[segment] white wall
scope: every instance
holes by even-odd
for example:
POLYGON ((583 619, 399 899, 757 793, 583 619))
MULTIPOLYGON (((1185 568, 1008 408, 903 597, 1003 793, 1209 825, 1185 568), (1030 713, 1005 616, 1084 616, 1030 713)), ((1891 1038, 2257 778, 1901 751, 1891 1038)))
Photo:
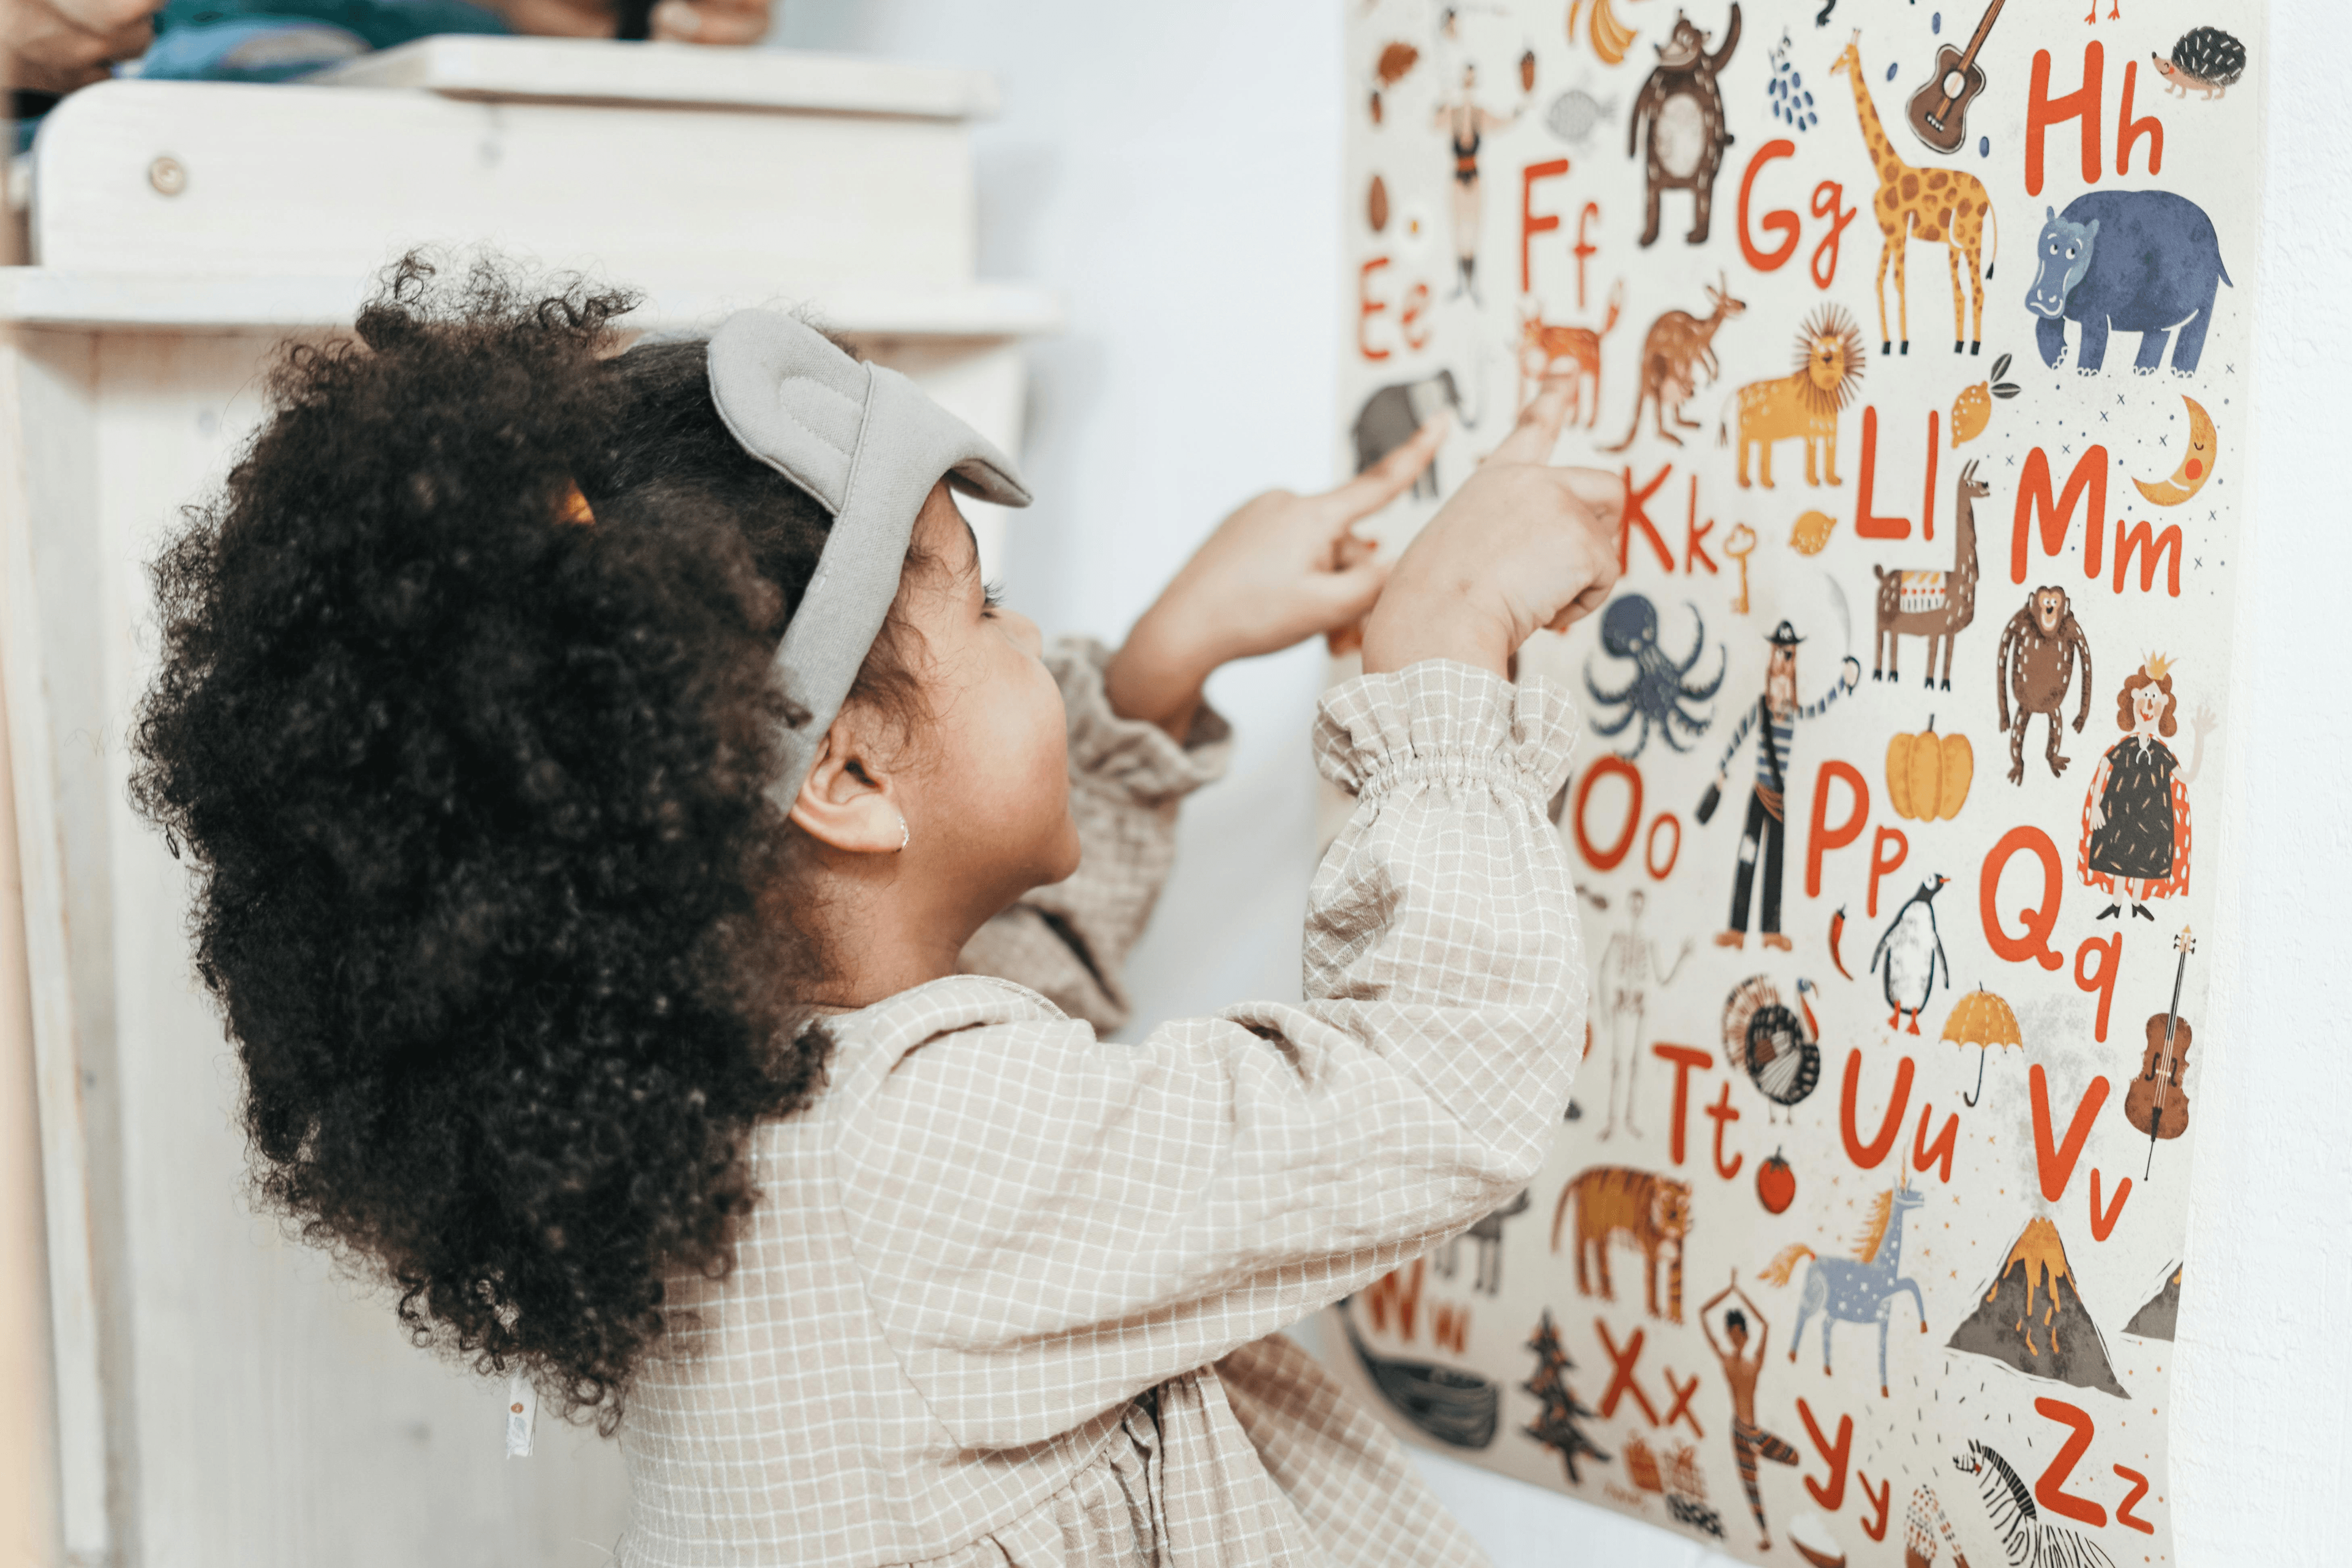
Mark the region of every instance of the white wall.
MULTIPOLYGON (((1048 627, 1117 636, 1223 511, 1258 488, 1328 484, 1337 338, 1341 0, 786 0, 774 43, 979 66, 997 73, 1007 109, 980 138, 982 272, 1053 285, 1069 303, 1069 331, 1035 350, 1032 437, 1024 459, 1042 502, 1013 525, 1007 554, 1011 600, 1048 627)), ((2335 0, 2283 0, 2273 7, 2268 230, 2261 271, 2255 515, 2228 739, 2231 802, 2221 858, 2236 928, 2212 933, 2219 987, 2202 1047, 2193 1215, 2172 1426, 2179 1560, 2190 1565, 2339 1562, 2352 1499, 2352 1249, 2341 1239, 2352 1194, 2352 1032, 2345 1028, 2352 834, 2339 816, 2352 775, 2352 733, 2326 718, 2343 658, 2325 639, 2352 581, 2352 536, 2339 478, 2352 403, 2341 382, 2352 354, 2352 175, 2341 158, 2352 115, 2336 76, 2352 53, 2352 20, 2335 0)), ((1133 972, 1143 1017, 1204 1011, 1248 994, 1296 994, 1298 916, 1312 858, 1312 800, 1304 735, 1323 667, 1318 647, 1228 670, 1211 688, 1242 739, 1232 778, 1188 805, 1178 873, 1133 972)), ((1429 1474, 1502 1564, 1692 1565, 1710 1557, 1681 1539, 1433 1458, 1429 1474)))

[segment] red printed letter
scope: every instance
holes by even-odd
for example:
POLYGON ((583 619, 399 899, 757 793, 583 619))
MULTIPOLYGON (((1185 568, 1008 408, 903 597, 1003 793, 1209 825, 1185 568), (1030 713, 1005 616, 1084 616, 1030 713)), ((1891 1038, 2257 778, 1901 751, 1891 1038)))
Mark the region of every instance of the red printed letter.
POLYGON ((1796 1404, 1809 1436, 1831 1468, 1827 1485, 1805 1478, 1806 1489, 1822 1509, 1834 1512, 1841 1507, 1843 1497, 1853 1428, 1851 1415, 1840 1415, 1838 1436, 1834 1444, 1826 1439, 1806 1401, 1801 1395, 1796 1404))
POLYGON ((2118 1465, 2112 1467, 2116 1474, 2131 1484, 2132 1489, 2116 1507, 2116 1516, 2118 1522, 2144 1533, 2153 1534, 2156 1529, 2152 1523, 2135 1515, 2131 1510, 2150 1488, 2146 1475, 2118 1465))
POLYGON ((1907 519, 1892 516, 1881 517, 1873 513, 1878 423, 1874 405, 1866 405, 1864 413, 1862 454, 1854 531, 1861 537, 1877 539, 1907 539, 1912 526, 1907 519))
POLYGON ((1932 1121, 1932 1105, 1924 1105, 1916 1135, 1913 1158, 1915 1169, 1923 1173, 1932 1167, 1938 1167, 1939 1181, 1948 1185, 1959 1121, 1956 1112, 1949 1116, 1941 1133, 1932 1145, 1928 1142, 1928 1133, 1932 1121))
POLYGON ((2061 969, 2064 960, 2048 946, 2048 939, 2055 926, 2063 893, 2062 864, 2053 843, 2040 829, 2027 826, 2012 829, 1997 843, 1984 862, 1980 877, 1980 919, 1989 944, 1997 956, 2012 963, 2033 960, 2049 971, 2061 969), (2041 862, 2044 877, 2044 904, 2021 911, 2025 925, 2022 934, 2012 938, 2003 930, 1997 904, 1997 892, 2003 870, 2011 857, 2023 849, 2034 852, 2041 862))
POLYGON ((2029 454, 2016 495, 2013 517, 2011 574, 2013 584, 2024 584, 2027 574, 2030 528, 2038 510, 2041 542, 2045 554, 2054 557, 2062 553, 2076 502, 2088 490, 2089 511, 2084 547, 2085 575, 2094 580, 2099 576, 2103 558, 2105 515, 2107 448, 2094 444, 2076 463, 2063 489, 2053 500, 2050 463, 2045 448, 2036 446, 2029 454))
POLYGON ((1799 246, 1801 225, 1796 214, 1786 209, 1775 209, 1763 216, 1760 226, 1766 231, 1781 235, 1781 241, 1769 252, 1760 248, 1749 237, 1749 209, 1752 188, 1763 168, 1771 161, 1794 155, 1794 143, 1787 139, 1776 139, 1762 145, 1751 158, 1741 182, 1738 196, 1738 227, 1740 248, 1749 266, 1760 272, 1770 272, 1785 265, 1799 246))
POLYGON ((2128 174, 2133 146, 2143 135, 2150 141, 2147 172, 2151 176, 2160 172, 2163 145, 2163 127, 2154 116, 2135 119, 2133 115, 2136 89, 2137 60, 2126 62, 2119 105, 2116 171, 2119 175, 2128 174))
POLYGON ((1858 209, 1842 206, 1843 187, 1837 182, 1822 181, 1812 194, 1811 209, 1814 216, 1831 219, 1831 227, 1817 243, 1811 259, 1811 274, 1818 289, 1825 290, 1832 285, 1837 265, 1843 231, 1858 215, 1858 209))
POLYGON ((2032 1125, 2041 1186, 2046 1199, 2053 1204, 2062 1197, 2091 1131, 2095 1116, 2109 1093, 2109 1082, 2103 1075, 2095 1078, 2079 1102, 2062 1143, 2055 1141, 2048 1080, 2042 1066, 2036 1062, 2030 1070, 2032 1125))
POLYGON ((2159 534, 2154 533, 2150 523, 2143 520, 2127 530, 2125 521, 2119 518, 2116 522, 2116 553, 2112 590, 2121 594, 2133 554, 2140 552, 2140 591, 2151 592, 2160 559, 2166 564, 2168 594, 2174 598, 2179 597, 2179 569, 2183 535, 2179 524, 2169 525, 2159 534))
POLYGON ((1646 514, 1643 504, 1662 487, 1671 471, 1671 464, 1663 467, 1647 486, 1634 487, 1630 467, 1622 471, 1627 494, 1621 519, 1620 549, 1621 574, 1627 569, 1632 530, 1637 525, 1645 535, 1666 572, 1672 574, 1675 565, 1674 557, 1646 514))
POLYGON ((1692 1069, 1705 1070, 1712 1067, 1712 1058, 1706 1053, 1688 1047, 1660 1042, 1653 1045, 1654 1055, 1675 1067, 1675 1074, 1669 1150, 1671 1162, 1679 1167, 1685 1161, 1688 1074, 1692 1069))
POLYGON ((2093 1440, 2094 1421, 2086 1412, 2070 1403, 2040 1396, 2033 1403, 2038 1414, 2069 1426, 2071 1433, 2034 1485, 2034 1499, 2045 1510, 2096 1527, 2105 1527, 2108 1516, 2101 1506, 2063 1490, 2064 1482, 2093 1440))
POLYGON ((1869 787, 1860 772, 1844 762, 1828 761, 1821 763, 1813 794, 1808 844, 1806 890, 1808 897, 1821 896, 1822 861, 1826 852, 1850 845, 1860 835, 1869 811, 1869 787), (1835 827, 1828 826, 1829 786, 1833 779, 1846 784, 1853 795, 1852 807, 1845 820, 1835 827))
POLYGON ((1705 1113, 1715 1122, 1713 1163, 1718 1176, 1727 1180, 1734 1179, 1744 1163, 1744 1154, 1735 1153, 1727 1164, 1724 1155, 1724 1137, 1727 1124, 1740 1120, 1742 1113, 1731 1105, 1731 1085, 1727 1079, 1722 1085, 1719 1098, 1716 1103, 1706 1108, 1705 1113))
POLYGON ((1622 1397, 1629 1394, 1653 1427, 1659 1424, 1655 1409, 1635 1381, 1634 1371, 1645 1340, 1644 1331, 1635 1328, 1622 1351, 1612 1337, 1605 1320, 1595 1318, 1596 1331, 1612 1364, 1612 1375, 1600 1407, 1601 1417, 1606 1419, 1612 1415, 1622 1397))
POLYGON ((1580 782, 1573 796, 1571 814, 1572 831, 1580 854, 1597 870, 1605 872, 1613 869, 1629 853, 1637 831, 1644 791, 1641 775, 1633 764, 1610 752, 1598 758, 1580 782), (1605 850, 1596 849, 1586 831, 1586 808, 1591 792, 1602 776, 1622 775, 1628 783, 1631 791, 1622 826, 1614 843, 1605 850))
POLYGON ((1872 863, 1866 904, 1867 916, 1875 918, 1878 909, 1878 889, 1883 877, 1899 868, 1907 856, 1907 838, 1901 830, 1889 826, 1881 826, 1876 830, 1872 851, 1872 863), (1891 847, 1894 852, 1891 857, 1886 853, 1891 847))
POLYGON ((1365 360, 1379 361, 1390 357, 1390 351, 1384 348, 1375 349, 1368 341, 1366 331, 1371 316, 1386 311, 1388 304, 1371 298, 1370 286, 1373 272, 1390 266, 1390 258, 1378 257, 1363 263, 1360 274, 1360 318, 1357 327, 1357 344, 1360 354, 1365 360))
POLYGON ((2095 1025, 2095 1038, 2102 1043, 2107 1038, 2109 1016, 2120 964, 2122 932, 2117 932, 2106 939, 2085 938, 2076 951, 2074 974, 2079 989, 2100 997, 2095 1025), (2089 966, 2095 955, 2099 960, 2095 969, 2089 966))
POLYGON ((2102 1173, 2095 1166, 2092 1173, 2089 1191, 2091 1227, 2095 1240, 2103 1242, 2112 1234, 2132 1186, 2132 1178, 2125 1177, 2116 1191, 2113 1203, 2102 1212, 2102 1173))
POLYGON ((2101 176, 2101 151, 2098 118, 2101 106, 2104 50, 2097 41, 2085 45, 2083 84, 2063 98, 2051 99, 2049 92, 2052 60, 2048 50, 2037 50, 2032 62, 2026 103, 2025 186, 2029 196, 2041 195, 2043 185, 2044 137, 2048 130, 2071 119, 2078 121, 2081 133, 2081 175, 2084 184, 2095 184, 2101 176))
POLYGON ((1564 175, 1570 169, 1570 161, 1564 157, 1525 166, 1522 178, 1521 234, 1521 293, 1532 292, 1530 255, 1531 240, 1535 235, 1559 229, 1560 218, 1555 214, 1536 215, 1532 209, 1532 189, 1538 180, 1564 175))
POLYGON ((1857 1124, 1857 1104, 1864 1053, 1857 1047, 1851 1051, 1842 1084, 1841 1128, 1846 1152, 1860 1170, 1871 1170, 1883 1162, 1897 1142, 1915 1074, 1915 1062, 1906 1055, 1899 1063, 1891 1100, 1877 1135, 1866 1145, 1860 1139, 1857 1124))

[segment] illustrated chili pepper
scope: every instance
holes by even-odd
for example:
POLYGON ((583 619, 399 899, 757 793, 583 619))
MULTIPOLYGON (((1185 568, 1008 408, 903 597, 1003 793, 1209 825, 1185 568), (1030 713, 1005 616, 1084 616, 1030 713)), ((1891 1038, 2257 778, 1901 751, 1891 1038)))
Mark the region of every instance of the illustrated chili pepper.
POLYGON ((1831 919, 1828 938, 1832 962, 1840 973, 1850 981, 1853 978, 1843 963, 1839 952, 1839 947, 1845 923, 1845 910, 1842 905, 1831 919))

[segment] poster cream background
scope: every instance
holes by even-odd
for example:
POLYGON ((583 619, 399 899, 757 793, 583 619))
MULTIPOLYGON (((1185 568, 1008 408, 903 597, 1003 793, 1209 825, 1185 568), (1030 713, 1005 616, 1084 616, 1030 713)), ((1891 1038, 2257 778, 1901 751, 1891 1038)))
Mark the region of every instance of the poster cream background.
MULTIPOLYGON (((1343 7, 1207 5, 1175 12, 898 2, 789 7, 778 42, 964 61, 1001 72, 1007 113, 981 138, 984 266, 1053 281, 1071 302, 1071 331, 1038 352, 1033 447, 1047 498, 1012 539, 1011 590, 1050 626, 1116 631, 1232 502, 1265 483, 1326 483, 1339 344, 1341 114, 1360 88, 1339 66, 1343 7)), ((2212 955, 2215 1025, 2244 1043, 2200 1097, 2189 1249, 2215 1279, 2256 1279, 2260 1289, 2186 1295, 2172 1419, 2179 1555, 2187 1562, 2332 1562, 2349 1464, 2339 1412, 2352 1405, 2343 1284, 2326 1249, 2352 1189, 2340 1137, 2352 1077, 2338 1049, 2340 900, 2352 856, 2330 823, 2352 746, 2315 714, 2313 633, 2336 617, 2352 548, 2334 528, 2349 325, 2336 279, 2352 230, 2352 190, 2336 152, 2352 130, 2327 63, 2347 58, 2352 22, 2339 8, 2281 0, 2273 27, 2303 46, 2253 64, 2296 114, 2273 122, 2263 146, 2268 224, 2260 264, 2231 270, 2265 305, 2254 385, 2262 420, 2248 466, 2255 510, 2282 522, 2251 541, 2229 740, 2275 764, 2221 775, 2218 803, 2197 818, 2238 939, 2212 955)), ((1184 858, 1135 966, 1145 1016, 1213 1008, 1240 994, 1287 994, 1296 985, 1296 918, 1313 851, 1301 739, 1321 659, 1303 653, 1228 672, 1212 691, 1242 722, 1234 776, 1187 806, 1184 858)), ((1688 1542, 1437 1458, 1424 1467, 1501 1563, 1687 1563, 1704 1554, 1688 1542)))
MULTIPOLYGON (((2022 299, 2036 277, 2039 216, 2084 192, 2078 121, 2044 132, 2044 188, 2029 197, 2024 107, 2030 60, 2046 47, 2053 96, 2083 79, 2088 41, 2103 53, 2096 191, 2168 189, 2201 205, 2246 273, 2258 240, 2257 191, 2236 177, 2259 139, 2259 80, 2211 101, 2171 99, 2142 61, 2131 115, 2161 122, 2118 179, 2126 63, 2205 20, 2189 6, 2145 4, 2102 24, 2025 8, 1993 27, 1977 61, 1990 81, 1955 156, 1933 154, 1901 119, 1937 42, 1965 47, 1979 7, 1879 9, 1815 26, 1816 6, 1752 0, 1719 80, 1729 130, 1706 245, 1692 247, 1693 197, 1664 193, 1655 245, 1642 248, 1643 158, 1625 156, 1626 120, 1675 16, 1637 0, 1614 14, 1645 34, 1612 69, 1594 47, 1612 13, 1592 5, 1572 47, 1549 1, 1457 11, 1390 0, 1351 16, 1348 72, 1370 90, 1401 39, 1422 58, 1383 88, 1381 121, 1350 109, 1344 192, 1382 191, 1343 219, 1360 294, 1340 376, 1341 422, 1381 388, 1450 371, 1464 422, 1438 460, 1445 489, 1497 437, 1522 387, 1523 320, 1604 329, 1600 381, 1560 458, 1623 468, 1654 529, 1629 531, 1626 581, 1664 667, 1598 651, 1599 621, 1532 646, 1522 663, 1580 689, 1591 731, 1567 817, 1585 887, 1595 1035, 1574 1122, 1502 1242, 1499 1289, 1428 1271, 1359 1299, 1353 1319, 1371 1356, 1469 1369, 1501 1387, 1501 1427, 1476 1462, 1554 1487, 1570 1478, 1525 1428, 1540 1418, 1527 1341, 1545 1311, 1556 1319, 1592 1454, 1580 1460, 1580 1495, 1714 1538, 1750 1561, 1790 1562, 1790 1528, 1852 1563, 1901 1562, 1908 1545, 2000 1561, 2017 1510, 1971 1444, 1988 1445, 2039 1498, 2040 1532, 2089 1562, 2172 1561, 2167 1435, 2172 1340, 2121 1332, 2180 1260, 2189 1138, 2147 1149, 2123 1112, 2149 1010, 2166 1012, 2183 922, 2210 931, 2216 856, 2193 825, 2218 802, 2219 751, 2239 542, 2253 290, 2222 284, 2196 371, 2135 375, 2119 331, 2098 374, 2078 374, 2080 327, 2055 369, 2044 366, 2022 299), (2084 796, 2117 732, 2116 691, 2152 653, 2170 657, 2190 818, 2189 888, 2140 911, 2075 875, 2084 796), (1861 687, 1796 726, 1788 767, 1781 918, 1793 950, 1719 946, 1759 741, 1731 758, 1720 811, 1704 826, 1691 810, 1759 694, 1774 624, 1795 626, 1798 702, 1820 702, 1852 654, 1861 687), (1865 358, 1820 486, 1798 440, 1771 447, 1776 489, 1734 481, 1748 387, 1790 374, 1792 340, 1826 303, 1850 312, 1865 358), (2061 697, 2068 771, 2054 776, 2034 724, 2016 786, 1995 710, 1994 651, 2032 586, 2064 588, 2095 661, 2061 697), (1615 1300, 1590 1291, 1567 1184, 1595 1167, 1680 1184, 1689 1217, 1679 1301, 1651 1294, 1642 1250, 1605 1237, 1615 1300), (1965 260, 1918 239, 1885 276, 1886 356, 1872 284, 1882 249, 1873 203, 1883 179, 1930 200, 1938 169, 1981 179, 2000 221, 1983 230, 1983 352, 1958 356, 1953 339, 1979 337, 1965 260), (1948 689, 1922 686, 1929 643, 1902 637, 1880 683, 1874 569, 1980 572, 1948 689), (1770 1127, 1774 1109, 1728 1058, 1727 996, 1754 986, 1819 1024, 1819 1085, 1770 1127), (1698 1315, 1736 1278, 1747 1316, 1770 1323, 1755 1420, 1790 1447, 1761 1469, 1762 1534, 1735 1468, 1730 1394, 1698 1315), (2057 487, 2098 447, 2107 493, 2092 542, 2079 521, 2055 561, 2009 526, 2038 447, 2057 487), (1974 781, 1952 820, 1919 821, 1888 784, 1890 739, 1930 729, 1973 742, 1974 781), (1658 426, 1649 324, 1671 308, 1697 318, 1722 368, 1658 426), (2186 391, 2218 422, 2221 456, 2186 504, 2150 506, 2127 480, 2171 474, 2186 446, 2186 391), (1472 289, 1458 283, 1464 75, 1475 69, 1484 204, 1472 289), (2124 571, 2107 515, 2181 526, 2179 586, 2124 571), (1938 1041, 1953 1005, 1980 984, 2015 1009, 2021 1052, 1938 1041), (1914 891, 1933 889, 1919 961, 1949 973, 1902 989, 1873 953, 1914 891), (2048 1074, 2044 1117, 2064 1140, 2079 1105, 2101 1098, 2071 1171, 2037 1159, 2027 1063, 2048 1074), (1979 917, 1980 866, 2004 931, 2060 900, 2040 964, 1979 917), (1956 447, 1961 389, 1994 378, 2001 360, 2017 396, 1990 400, 1990 428, 1956 447), (1894 1225, 1845 1302, 1832 1259, 1872 1258, 1874 1206, 1900 1183, 1894 1225), (1795 1169, 1795 1203, 1775 1216, 1757 1198, 1758 1167, 1781 1151, 1795 1169), (1603 956, 1614 944, 1648 980, 1646 1010, 1603 956), (1771 207, 1806 216, 1774 268, 1771 207), (2117 969, 2111 1018, 2075 980, 2117 969), (1971 1331, 2011 1363, 1946 1348, 1972 1313, 1971 1331), (1979 480, 1973 542, 1959 525, 1965 476, 1979 480), (1726 555, 1738 525, 1759 536, 1747 570, 1726 555), (1853 95, 1857 77, 1875 110, 1875 160, 1853 95), (1911 520, 1859 538, 1862 510, 1911 520), (1637 1445, 1684 1477, 1638 1474, 1637 1445), (1595 773, 1606 750, 1634 760, 1636 772, 1595 773), (2074 1370, 2052 1378, 2053 1335, 2074 1370), (1776 74, 1790 121, 1767 111, 1776 74)), ((2201 1021, 2210 970, 2190 961, 2180 1010, 2201 1021)), ((2229 1042, 2210 1029, 2189 1068, 2190 1096, 2229 1042)), ((1699 5, 1690 17, 1723 50, 1729 6, 1699 5)), ((2111 212, 2091 278, 2129 245, 2111 212)), ((1401 540, 1435 501, 1382 519, 1401 540)), ((2260 52, 2258 11, 2230 22, 2260 52)))

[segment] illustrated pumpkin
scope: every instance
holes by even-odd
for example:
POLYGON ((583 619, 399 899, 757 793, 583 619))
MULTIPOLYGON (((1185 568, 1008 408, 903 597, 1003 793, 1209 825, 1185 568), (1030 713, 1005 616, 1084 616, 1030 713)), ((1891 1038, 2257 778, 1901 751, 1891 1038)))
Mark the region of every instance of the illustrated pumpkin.
POLYGON ((1777 1149, 1775 1153, 1759 1166, 1756 1184, 1759 1201, 1769 1214, 1777 1215, 1786 1212, 1793 1203, 1797 1185, 1792 1168, 1777 1149))
POLYGON ((1894 811, 1904 819, 1924 821, 1955 818, 1966 802, 1973 778, 1973 749, 1968 738, 1958 733, 1937 735, 1932 716, 1926 731, 1916 733, 1898 733, 1890 739, 1885 759, 1885 780, 1894 811))

